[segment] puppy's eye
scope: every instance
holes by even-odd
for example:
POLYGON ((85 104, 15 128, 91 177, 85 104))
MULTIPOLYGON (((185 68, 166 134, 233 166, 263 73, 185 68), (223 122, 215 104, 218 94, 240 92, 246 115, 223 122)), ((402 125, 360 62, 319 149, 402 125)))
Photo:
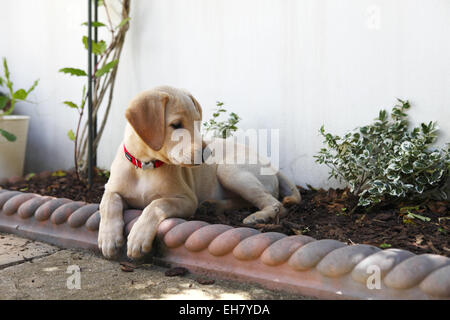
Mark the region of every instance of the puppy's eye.
POLYGON ((179 129, 183 127, 181 123, 182 122, 178 122, 170 124, 170 128, 171 127, 174 129, 179 129))

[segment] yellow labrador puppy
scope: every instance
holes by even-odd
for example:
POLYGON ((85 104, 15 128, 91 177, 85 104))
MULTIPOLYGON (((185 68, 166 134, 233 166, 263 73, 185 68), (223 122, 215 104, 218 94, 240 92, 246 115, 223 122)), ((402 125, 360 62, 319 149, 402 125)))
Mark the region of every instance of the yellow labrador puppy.
MULTIPOLYGON (((284 213, 283 204, 300 203, 301 198, 296 186, 279 172, 271 175, 262 175, 260 171, 262 164, 235 164, 224 154, 225 164, 216 163, 196 165, 196 159, 201 161, 206 144, 200 139, 182 139, 183 152, 179 153, 180 143, 176 137, 186 133, 191 137, 200 137, 202 110, 195 98, 189 92, 165 86, 143 92, 133 99, 125 113, 127 121, 123 141, 120 146, 111 167, 111 173, 100 206, 101 219, 99 228, 98 245, 104 256, 110 258, 115 256, 124 242, 124 229, 123 210, 128 207, 143 209, 142 215, 137 220, 128 236, 127 253, 130 258, 139 258, 150 251, 159 225, 165 219, 172 217, 186 218, 193 215, 201 203, 220 211, 247 206, 254 206, 260 209, 246 218, 243 223, 263 222, 284 213), (281 197, 283 203, 277 200, 281 197)), ((241 145, 231 157, 235 158, 239 152, 254 152, 241 145)), ((208 146, 211 151, 225 140, 217 139, 208 146)))

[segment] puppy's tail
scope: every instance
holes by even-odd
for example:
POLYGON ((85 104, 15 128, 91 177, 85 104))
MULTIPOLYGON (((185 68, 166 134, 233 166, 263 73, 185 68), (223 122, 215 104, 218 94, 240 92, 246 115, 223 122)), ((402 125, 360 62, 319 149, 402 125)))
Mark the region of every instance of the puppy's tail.
POLYGON ((285 176, 279 171, 278 170, 277 176, 279 183, 280 197, 282 200, 283 205, 288 205, 299 204, 301 201, 301 196, 299 191, 295 185, 294 183, 293 183, 285 176))

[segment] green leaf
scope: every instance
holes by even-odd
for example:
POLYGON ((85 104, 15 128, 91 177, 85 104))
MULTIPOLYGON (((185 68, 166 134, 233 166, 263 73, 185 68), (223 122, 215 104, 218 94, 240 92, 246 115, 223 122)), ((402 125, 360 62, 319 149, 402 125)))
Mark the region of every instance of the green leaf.
POLYGON ((409 164, 405 164, 401 169, 402 172, 406 174, 410 174, 413 173, 413 166, 409 164))
POLYGON ((129 20, 130 22, 130 19, 132 18, 128 17, 124 19, 120 22, 120 24, 115 28, 118 29, 120 28, 127 23, 129 20))
POLYGON ((87 36, 83 36, 82 39, 82 41, 85 47, 85 49, 88 49, 88 38, 87 36))
POLYGON ((78 105, 77 105, 74 103, 70 101, 64 101, 63 103, 71 108, 73 108, 78 109, 78 105))
POLYGON ((378 246, 383 249, 384 249, 392 247, 392 245, 387 243, 383 243, 378 246))
POLYGON ((1 129, 0 130, 0 134, 8 140, 8 141, 13 142, 16 140, 16 136, 13 134, 5 130, 1 129))
POLYGON ((60 72, 72 75, 73 76, 87 76, 87 73, 83 70, 76 68, 63 68, 58 71, 60 72))
POLYGON ((418 219, 424 222, 429 222, 431 219, 427 217, 421 216, 421 215, 410 212, 411 213, 408 213, 407 217, 413 219, 417 218, 418 219))
POLYGON ((379 115, 378 120, 382 121, 386 120, 387 114, 388 113, 384 110, 381 110, 379 113, 379 115))
POLYGON ((367 206, 371 204, 371 201, 365 198, 360 198, 358 202, 358 206, 367 206))
MULTIPOLYGON (((102 40, 98 42, 91 40, 92 46, 92 52, 97 55, 100 55, 104 53, 106 49, 106 42, 102 40)), ((87 36, 83 36, 82 41, 85 47, 85 49, 88 49, 88 38, 87 36)))
POLYGON ((28 181, 29 181, 35 177, 37 175, 34 173, 30 173, 26 175, 25 180, 28 181))
POLYGON ((0 109, 3 109, 6 105, 10 99, 8 96, 0 96, 0 109))
POLYGON ((85 106, 86 89, 86 85, 84 85, 83 88, 82 94, 82 98, 80 106, 80 109, 83 110, 85 106))
POLYGON ((38 78, 28 90, 26 93, 27 93, 27 95, 33 91, 35 89, 39 82, 39 80, 38 78))
POLYGON ((52 173, 53 178, 54 177, 62 177, 66 176, 66 173, 65 172, 61 170, 58 170, 52 173))
POLYGON ((322 125, 319 130, 319 132, 323 135, 325 135, 325 132, 324 125, 322 125))
POLYGON ((103 40, 100 41, 96 43, 94 41, 93 45, 93 49, 92 49, 94 54, 101 55, 106 51, 107 47, 106 42, 103 40))
POLYGON ((118 64, 118 60, 117 59, 108 63, 98 70, 96 71, 95 76, 96 78, 100 77, 109 72, 118 64))
POLYGON ((7 61, 5 57, 3 57, 3 61, 4 71, 5 77, 8 82, 10 74, 9 72, 9 69, 7 63, 7 61))
POLYGON ((67 134, 68 138, 72 141, 75 141, 75 135, 72 129, 70 129, 67 134))
POLYGON ((424 189, 424 186, 422 185, 416 185, 415 188, 416 192, 420 194, 423 193, 424 189))
POLYGON ((24 89, 20 89, 15 92, 14 93, 12 97, 14 99, 21 100, 25 100, 27 97, 27 93, 24 89))
MULTIPOLYGON (((106 24, 102 23, 103 22, 93 21, 92 24, 93 27, 106 27, 106 24)), ((88 22, 83 22, 85 23, 81 23, 83 24, 81 25, 88 26, 88 22)))

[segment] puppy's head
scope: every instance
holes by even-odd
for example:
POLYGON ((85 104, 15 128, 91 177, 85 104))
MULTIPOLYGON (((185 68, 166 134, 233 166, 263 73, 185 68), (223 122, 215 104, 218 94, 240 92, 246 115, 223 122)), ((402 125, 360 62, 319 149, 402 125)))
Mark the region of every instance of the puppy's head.
POLYGON ((202 114, 202 110, 200 105, 192 95, 186 91, 166 86, 143 92, 134 98, 131 102, 125 113, 126 118, 133 129, 130 135, 135 135, 139 138, 137 140, 142 145, 139 149, 142 157, 148 157, 139 160, 146 161, 155 158, 167 163, 184 166, 190 166, 201 164, 202 158, 203 144, 200 131, 202 114))

